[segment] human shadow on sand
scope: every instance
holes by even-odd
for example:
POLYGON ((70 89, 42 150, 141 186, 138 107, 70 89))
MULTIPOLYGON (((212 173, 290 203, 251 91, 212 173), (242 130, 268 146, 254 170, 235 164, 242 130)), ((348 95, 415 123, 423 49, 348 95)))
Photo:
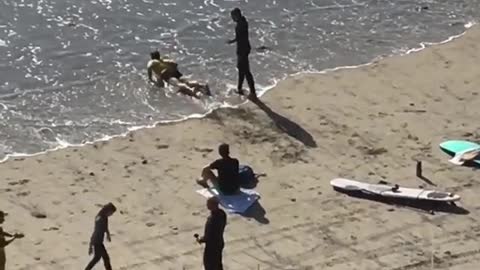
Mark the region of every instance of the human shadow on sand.
POLYGON ((417 175, 417 177, 426 183, 432 186, 435 186, 436 188, 437 185, 427 177, 422 175, 417 175))
POLYGON ((461 215, 468 215, 470 212, 466 209, 462 207, 452 204, 444 202, 434 202, 423 200, 418 200, 395 198, 389 198, 373 194, 368 194, 358 190, 350 191, 341 189, 333 188, 338 192, 345 194, 352 197, 373 201, 395 206, 408 208, 427 212, 431 214, 438 212, 461 215))
POLYGON ((267 114, 267 115, 275 124, 278 128, 290 136, 301 142, 305 145, 314 148, 318 146, 316 142, 311 134, 296 123, 279 114, 275 112, 259 99, 251 99, 251 101, 267 114))
POLYGON ((266 211, 260 203, 259 201, 256 201, 247 211, 241 214, 241 216, 248 218, 252 218, 256 220, 258 222, 262 224, 269 224, 270 222, 268 218, 266 216, 266 211))

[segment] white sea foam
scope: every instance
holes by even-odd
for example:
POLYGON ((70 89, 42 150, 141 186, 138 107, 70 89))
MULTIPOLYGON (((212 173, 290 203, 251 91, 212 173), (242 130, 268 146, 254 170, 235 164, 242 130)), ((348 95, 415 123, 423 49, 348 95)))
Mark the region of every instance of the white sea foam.
MULTIPOLYGON (((1 163, 6 161, 10 158, 17 158, 35 156, 62 149, 69 147, 80 147, 93 144, 97 142, 108 141, 115 138, 128 136, 127 135, 131 132, 143 129, 153 128, 162 124, 166 124, 179 123, 191 119, 196 119, 203 118, 211 113, 215 110, 225 108, 237 108, 247 103, 249 100, 245 100, 239 104, 234 105, 224 102, 218 102, 210 103, 206 106, 207 110, 205 113, 200 113, 188 115, 175 120, 170 120, 158 121, 150 125, 139 125, 129 127, 127 132, 115 135, 105 135, 98 139, 77 144, 71 143, 57 137, 56 140, 58 145, 56 147, 43 151, 31 154, 25 153, 12 153, 5 156, 0 162, 1 163)), ((270 86, 259 87, 258 94, 260 97, 273 88, 281 81, 289 77, 294 77, 306 74, 323 74, 344 69, 353 69, 370 65, 384 58, 396 55, 403 55, 418 52, 430 46, 439 45, 452 41, 464 35, 467 32, 465 31, 460 34, 452 36, 440 42, 421 42, 418 47, 406 50, 399 54, 393 53, 387 56, 379 56, 368 62, 363 64, 343 66, 321 70, 309 70, 287 75, 277 79, 270 86)), ((465 24, 465 28, 468 29, 476 25, 476 22, 469 22, 465 24)), ((117 120, 116 123, 128 124, 130 123, 117 120)), ((231 87, 235 87, 232 84, 231 87)))

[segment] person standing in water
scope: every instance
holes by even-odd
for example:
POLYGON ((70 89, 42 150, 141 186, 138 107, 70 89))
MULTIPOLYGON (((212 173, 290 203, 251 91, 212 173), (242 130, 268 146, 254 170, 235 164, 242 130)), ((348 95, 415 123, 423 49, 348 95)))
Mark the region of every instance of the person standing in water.
POLYGON ((236 51, 237 57, 238 81, 238 87, 237 85, 238 94, 243 95, 243 84, 245 77, 250 88, 249 98, 256 99, 257 97, 253 75, 251 74, 249 62, 249 56, 251 49, 249 40, 248 23, 246 19, 242 14, 240 8, 236 8, 231 11, 231 16, 232 20, 236 22, 235 35, 235 39, 227 41, 229 44, 236 43, 237 47, 236 51))
MULTIPOLYGON (((22 238, 24 234, 20 234, 16 233, 12 235, 12 234, 3 231, 3 228, 0 226, 0 266, 0 270, 5 270, 6 264, 6 260, 5 247, 7 246, 16 239, 22 238), (7 240, 6 241, 6 237, 11 238, 7 240)), ((5 216, 8 214, 4 213, 6 212, 0 211, 0 225, 5 221, 5 216)))
POLYGON ((204 235, 201 237, 196 236, 197 242, 201 244, 205 243, 204 255, 203 256, 204 270, 223 270, 222 255, 223 250, 224 246, 224 239, 223 235, 226 224, 227 219, 226 214, 223 210, 219 208, 219 202, 217 197, 212 197, 207 200, 207 207, 210 211, 210 216, 209 216, 205 225, 204 235))
POLYGON ((106 234, 108 240, 110 243, 111 239, 110 234, 108 226, 108 218, 116 212, 116 207, 112 203, 108 203, 99 211, 95 219, 95 225, 93 234, 92 234, 89 246, 88 254, 91 255, 93 250, 94 256, 90 262, 84 270, 91 270, 102 258, 106 270, 112 270, 109 256, 103 243, 105 235, 106 234))

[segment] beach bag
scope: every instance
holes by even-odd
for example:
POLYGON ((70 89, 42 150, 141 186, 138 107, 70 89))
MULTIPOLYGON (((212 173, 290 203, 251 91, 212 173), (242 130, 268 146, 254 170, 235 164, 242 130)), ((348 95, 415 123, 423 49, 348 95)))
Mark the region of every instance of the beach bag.
POLYGON ((254 172, 252 168, 250 166, 246 165, 240 165, 239 168, 239 176, 240 186, 244 187, 245 186, 249 186, 254 182, 256 181, 256 177, 254 172))

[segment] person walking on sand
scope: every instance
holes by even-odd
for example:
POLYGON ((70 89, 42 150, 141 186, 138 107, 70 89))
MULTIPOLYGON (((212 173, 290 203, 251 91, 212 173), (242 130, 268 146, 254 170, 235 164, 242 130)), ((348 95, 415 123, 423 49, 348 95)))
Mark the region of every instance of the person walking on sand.
POLYGON ((236 22, 235 33, 235 39, 227 41, 229 44, 236 43, 237 47, 236 51, 237 57, 238 81, 238 87, 237 85, 238 94, 243 95, 243 84, 245 77, 250 88, 249 98, 256 99, 257 97, 254 80, 253 76, 250 70, 249 60, 249 56, 251 49, 249 40, 248 23, 246 19, 242 14, 240 8, 236 8, 231 11, 231 17, 234 22, 236 22))
POLYGON ((224 247, 224 239, 223 235, 227 220, 226 214, 223 210, 219 208, 219 203, 217 197, 212 197, 207 200, 207 207, 209 211, 210 209, 210 214, 205 225, 204 234, 202 237, 195 236, 198 243, 202 244, 204 242, 205 246, 203 258, 204 270, 223 270, 222 255, 224 247))
MULTIPOLYGON (((6 260, 5 247, 7 246, 16 239, 22 238, 24 235, 19 233, 11 234, 3 231, 3 228, 0 226, 0 270, 5 270, 6 264, 6 260), (6 237, 11 238, 7 240, 6 241, 6 237)), ((0 225, 5 221, 5 216, 8 214, 0 210, 0 225)))
POLYGON ((89 245, 88 254, 91 255, 93 250, 94 256, 90 262, 84 270, 91 270, 102 258, 106 270, 112 270, 109 256, 103 243, 105 234, 109 243, 111 240, 108 224, 108 218, 116 212, 116 207, 112 203, 108 203, 102 207, 102 208, 98 213, 95 219, 94 231, 91 237, 89 245))

